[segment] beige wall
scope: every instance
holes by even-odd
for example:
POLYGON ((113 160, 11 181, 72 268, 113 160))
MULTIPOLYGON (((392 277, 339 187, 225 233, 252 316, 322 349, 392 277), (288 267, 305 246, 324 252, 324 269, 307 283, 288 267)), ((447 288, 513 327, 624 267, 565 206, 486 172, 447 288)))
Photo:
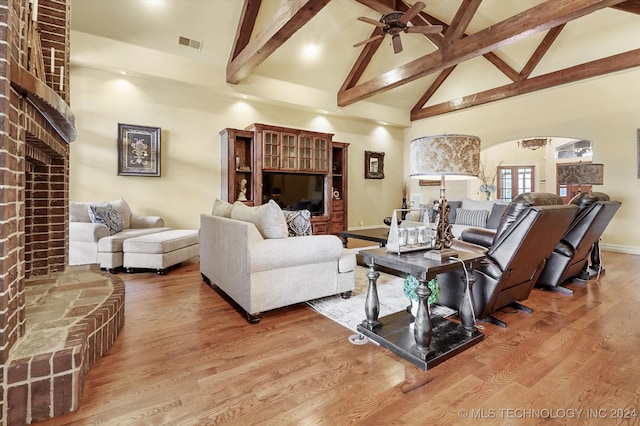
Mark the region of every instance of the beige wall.
MULTIPOLYGON (((519 97, 416 122, 409 129, 388 128, 364 121, 322 115, 281 105, 267 105, 225 97, 215 88, 197 87, 165 80, 123 78, 115 73, 74 66, 71 71, 72 109, 77 118, 78 138, 71 146, 70 197, 76 201, 94 200, 101 201, 124 197, 136 212, 165 216, 168 225, 177 228, 197 228, 200 212, 209 211, 214 199, 220 195, 220 149, 218 132, 225 127, 243 128, 257 122, 335 133, 335 140, 350 143, 349 186, 349 228, 378 226, 383 218, 400 205, 402 181, 410 182, 409 193, 422 195, 424 202, 438 197, 438 187, 419 187, 417 183, 408 179, 408 145, 410 140, 421 135, 444 133, 467 133, 480 136, 484 147, 525 137, 543 135, 573 137, 591 140, 594 145, 593 161, 605 163, 605 185, 595 188, 624 203, 603 236, 603 248, 640 254, 637 214, 640 208, 640 200, 636 195, 640 186, 637 176, 637 132, 640 114, 640 70, 632 70, 519 97), (118 122, 162 127, 162 176, 158 178, 117 176, 117 126, 118 122), (386 178, 382 180, 364 180, 364 150, 384 151, 386 178)), ((447 199, 458 199, 465 196, 481 199, 478 189, 479 181, 447 183, 447 199)), ((502 155, 509 163, 518 161, 509 150, 502 155)), ((553 184, 546 188, 539 184, 538 189, 553 192, 553 184)), ((540 159, 538 178, 544 179, 540 159)), ((513 145, 505 149, 517 150, 513 145)))
MULTIPOLYGON (((407 172, 409 140, 426 134, 449 133, 467 133, 479 136, 484 147, 525 137, 543 135, 573 137, 592 140, 594 149, 593 161, 605 164, 604 185, 593 189, 609 194, 611 198, 622 201, 622 206, 603 235, 603 247, 612 250, 640 254, 640 232, 637 219, 640 208, 638 169, 638 148, 637 131, 640 126, 640 84, 640 70, 635 69, 547 90, 416 122, 405 133, 405 175, 407 172)), ((462 196, 476 196, 478 181, 466 184, 453 183, 451 191, 447 190, 447 199, 453 199, 462 196)), ((431 188, 425 197, 437 196, 431 188)), ((412 191, 421 190, 414 181, 412 191)), ((551 192, 555 192, 553 186, 545 188, 551 192)))
POLYGON ((385 127, 364 121, 348 120, 294 109, 284 106, 267 105, 220 96, 216 90, 176 83, 169 80, 155 80, 121 76, 115 73, 75 66, 71 70, 72 109, 76 117, 78 136, 71 149, 70 196, 72 201, 109 201, 123 196, 136 213, 162 215, 169 227, 195 229, 199 228, 199 213, 210 211, 215 198, 220 196, 220 144, 219 131, 225 127, 244 128, 256 122, 334 133, 334 140, 349 143, 349 227, 378 226, 393 208, 399 208, 401 201, 403 147, 403 132, 401 128, 385 127), (117 176, 117 123, 161 127, 161 177, 117 176), (385 180, 364 180, 364 150, 385 152, 385 180))

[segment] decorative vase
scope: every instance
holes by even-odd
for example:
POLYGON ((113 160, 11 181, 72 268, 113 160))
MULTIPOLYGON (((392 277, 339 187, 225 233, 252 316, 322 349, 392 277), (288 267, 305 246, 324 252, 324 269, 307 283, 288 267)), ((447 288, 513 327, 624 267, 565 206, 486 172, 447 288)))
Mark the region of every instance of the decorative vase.
POLYGON ((403 220, 404 220, 406 216, 407 212, 405 210, 407 209, 407 205, 406 198, 403 197, 402 200, 402 205, 401 207, 403 210, 401 214, 402 221, 403 220))

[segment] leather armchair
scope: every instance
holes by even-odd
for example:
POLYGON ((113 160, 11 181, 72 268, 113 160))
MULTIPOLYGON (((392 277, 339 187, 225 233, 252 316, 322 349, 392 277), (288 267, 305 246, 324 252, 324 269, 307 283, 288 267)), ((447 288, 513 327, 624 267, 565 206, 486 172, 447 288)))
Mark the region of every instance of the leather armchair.
MULTIPOLYGON (((532 311, 518 302, 527 299, 554 248, 566 230, 579 208, 575 205, 563 205, 561 198, 554 194, 538 193, 526 193, 520 195, 509 204, 502 217, 490 246, 486 247, 455 239, 452 248, 461 251, 485 252, 485 258, 473 272, 475 283, 472 289, 474 310, 476 318, 505 327, 507 324, 491 315, 494 311, 508 306, 528 312, 532 311)), ((439 275, 440 289, 439 303, 457 310, 465 287, 464 273, 457 271, 439 275)))
POLYGON ((602 234, 621 204, 619 201, 611 201, 608 195, 597 192, 581 193, 569 202, 579 207, 579 211, 549 258, 537 282, 535 287, 573 294, 572 290, 561 285, 571 280, 584 281, 590 278, 589 265, 589 258, 591 254, 593 267, 600 269, 599 250, 599 241, 602 234))

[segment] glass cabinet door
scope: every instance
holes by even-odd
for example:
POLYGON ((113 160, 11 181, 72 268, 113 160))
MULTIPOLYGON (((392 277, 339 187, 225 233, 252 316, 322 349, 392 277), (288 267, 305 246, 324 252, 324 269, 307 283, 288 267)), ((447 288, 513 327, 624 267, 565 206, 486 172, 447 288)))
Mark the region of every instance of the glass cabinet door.
POLYGON ((313 138, 309 136, 305 135, 299 135, 299 153, 300 161, 299 166, 301 170, 313 170, 313 138))
POLYGON ((268 131, 264 131, 263 136, 264 141, 263 146, 263 168, 268 169, 278 169, 280 166, 280 134, 276 132, 268 131))
POLYGON ((314 138, 314 170, 323 171, 328 171, 328 143, 326 139, 318 138, 314 138))
POLYGON ((284 133, 282 135, 282 169, 297 170, 297 150, 296 135, 284 133))

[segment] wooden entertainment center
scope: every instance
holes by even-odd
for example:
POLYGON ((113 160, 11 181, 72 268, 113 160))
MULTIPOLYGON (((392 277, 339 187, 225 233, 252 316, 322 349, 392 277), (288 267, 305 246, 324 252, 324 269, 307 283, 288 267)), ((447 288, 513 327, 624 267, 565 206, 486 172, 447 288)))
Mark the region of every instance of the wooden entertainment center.
POLYGON ((348 143, 334 142, 332 134, 255 123, 243 130, 226 128, 221 131, 221 196, 224 200, 232 203, 239 200, 250 206, 260 205, 273 198, 284 208, 305 208, 302 201, 295 206, 283 205, 282 201, 293 194, 284 187, 269 186, 271 177, 298 179, 307 183, 315 176, 321 187, 315 188, 321 195, 322 202, 311 218, 313 234, 334 234, 347 229, 348 171, 348 143), (245 191, 241 191, 244 185, 245 191))

